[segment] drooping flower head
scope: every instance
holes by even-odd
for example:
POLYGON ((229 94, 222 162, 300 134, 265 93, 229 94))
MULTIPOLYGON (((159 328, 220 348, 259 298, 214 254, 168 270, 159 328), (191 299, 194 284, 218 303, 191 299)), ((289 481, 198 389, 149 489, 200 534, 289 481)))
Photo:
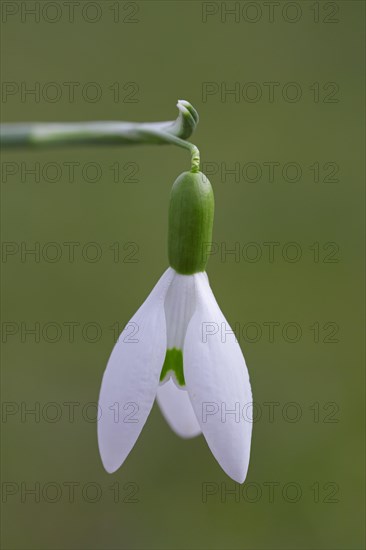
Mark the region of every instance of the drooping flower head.
POLYGON ((168 253, 170 266, 162 276, 148 297, 129 323, 138 328, 133 342, 125 340, 122 333, 112 352, 103 378, 99 401, 100 417, 98 424, 98 441, 104 468, 111 473, 121 466, 134 445, 145 423, 156 398, 168 423, 177 434, 185 438, 194 437, 202 432, 213 454, 225 472, 236 481, 242 483, 245 479, 249 462, 251 436, 252 397, 248 373, 241 349, 214 297, 205 271, 207 259, 205 251, 212 240, 214 201, 211 184, 204 174, 192 171, 181 174, 174 183, 171 194, 169 213, 168 253), (136 413, 132 418, 127 413, 133 406, 136 413))

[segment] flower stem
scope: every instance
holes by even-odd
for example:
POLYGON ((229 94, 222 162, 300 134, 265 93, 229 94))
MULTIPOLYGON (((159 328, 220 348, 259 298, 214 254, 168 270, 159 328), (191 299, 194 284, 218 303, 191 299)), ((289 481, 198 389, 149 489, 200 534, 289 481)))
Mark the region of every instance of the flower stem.
POLYGON ((199 152, 196 146, 184 140, 191 136, 199 121, 198 113, 190 103, 184 100, 179 100, 177 104, 179 111, 178 117, 175 121, 146 123, 132 122, 104 121, 71 123, 8 123, 0 125, 0 144, 3 148, 26 147, 70 146, 78 144, 87 145, 110 145, 115 144, 119 145, 152 144, 173 144, 188 149, 191 153, 191 161, 192 171, 199 171, 199 152))

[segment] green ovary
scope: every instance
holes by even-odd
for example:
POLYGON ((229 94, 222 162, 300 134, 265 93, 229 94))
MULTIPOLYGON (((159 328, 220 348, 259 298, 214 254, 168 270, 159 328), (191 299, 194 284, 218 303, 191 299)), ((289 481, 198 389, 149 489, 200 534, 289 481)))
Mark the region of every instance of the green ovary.
POLYGON ((185 172, 176 179, 171 191, 169 211, 168 254, 170 266, 180 274, 189 275, 205 270, 208 257, 206 248, 212 245, 212 230, 214 214, 214 198, 211 184, 205 175, 200 172, 185 172))
POLYGON ((165 358, 160 377, 161 383, 165 378, 169 371, 173 371, 175 375, 176 380, 180 386, 185 386, 185 382, 183 368, 183 352, 179 349, 173 348, 167 350, 165 358))

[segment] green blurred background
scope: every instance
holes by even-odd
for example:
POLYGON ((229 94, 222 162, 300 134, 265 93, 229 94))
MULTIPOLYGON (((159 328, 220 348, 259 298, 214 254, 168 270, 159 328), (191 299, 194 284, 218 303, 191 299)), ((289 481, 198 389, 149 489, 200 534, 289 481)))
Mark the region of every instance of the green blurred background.
POLYGON ((187 153, 174 147, 85 148, 3 152, 2 159, 2 239, 15 253, 3 256, 2 322, 3 332, 2 398, 6 405, 2 423, 3 549, 311 549, 362 549, 364 544, 363 214, 363 182, 364 2, 280 2, 270 19, 267 3, 227 2, 237 15, 225 15, 225 3, 192 1, 80 2, 75 8, 73 23, 64 2, 40 2, 39 22, 16 2, 3 2, 2 45, 3 121, 171 120, 176 117, 175 101, 187 98, 200 113, 200 124, 192 139, 199 147, 217 198, 214 237, 218 247, 207 268, 211 285, 230 324, 238 326, 260 416, 254 426, 250 469, 244 490, 224 475, 201 437, 184 442, 169 430, 156 405, 137 443, 123 467, 111 476, 104 472, 99 458, 92 404, 97 400, 101 379, 113 342, 113 325, 125 325, 167 266, 166 244, 169 189, 176 177, 190 165, 187 153), (36 244, 53 255, 47 243, 58 243, 63 253, 58 261, 21 257, 20 248, 36 244), (288 82, 296 82, 302 98, 292 102, 282 96, 288 82), (254 103, 244 94, 250 81, 264 94, 254 103), (298 182, 289 168, 287 181, 281 171, 289 161, 302 167, 298 182), (92 241, 103 254, 93 263, 84 256, 94 248, 81 249, 92 241), (103 174, 94 184, 92 167, 86 178, 82 168, 96 162, 103 174), (55 162, 38 180, 26 172, 38 162, 41 169, 55 162), (237 84, 244 90, 242 98, 219 93, 237 84), (39 101, 19 91, 40 85, 39 101), (75 261, 70 263, 65 242, 76 242, 75 261), (286 257, 295 251, 290 244, 295 241, 302 257, 293 263, 286 257), (78 402, 73 423, 68 416, 66 402, 78 402), (268 177, 268 162, 279 163, 272 182, 268 177), (77 82, 74 100, 69 100, 67 82, 77 82), (277 242, 273 261, 269 261, 267 242, 277 242), (268 100, 268 82, 277 82, 273 101, 268 100), (65 323, 78 323, 72 343, 65 323), (39 501, 23 491, 39 485, 39 501), (39 323, 39 341, 25 330, 39 323), (23 410, 40 406, 40 420, 23 410), (77 163, 73 182, 65 163, 77 163), (225 255, 225 250, 239 247, 241 256, 225 255), (268 322, 277 323, 273 339, 269 337, 268 322), (208 81, 214 93, 204 98, 203 89, 208 81), (49 101, 54 89, 63 91, 57 101, 49 101), (102 90, 100 100, 90 101, 94 89, 102 90), (263 252, 258 261, 249 261, 255 250, 263 252), (236 164, 239 176, 224 174, 236 164), (75 486, 73 503, 66 487, 75 486), (120 261, 114 262, 117 243, 120 248, 120 261), (204 498, 205 482, 213 494, 204 498), (259 164, 263 176, 254 176, 259 164), (116 162, 121 172, 115 180, 116 162), (49 419, 62 410, 54 423, 49 419))

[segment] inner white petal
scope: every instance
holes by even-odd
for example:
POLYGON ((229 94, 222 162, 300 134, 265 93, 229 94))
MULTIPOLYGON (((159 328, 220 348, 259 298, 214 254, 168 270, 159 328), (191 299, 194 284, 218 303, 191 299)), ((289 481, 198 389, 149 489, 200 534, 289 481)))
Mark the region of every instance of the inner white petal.
POLYGON ((167 330, 167 349, 171 349, 175 348, 183 351, 184 341, 189 322, 195 310, 195 290, 194 275, 182 275, 177 273, 174 278, 168 290, 165 301, 165 310, 167 330))

